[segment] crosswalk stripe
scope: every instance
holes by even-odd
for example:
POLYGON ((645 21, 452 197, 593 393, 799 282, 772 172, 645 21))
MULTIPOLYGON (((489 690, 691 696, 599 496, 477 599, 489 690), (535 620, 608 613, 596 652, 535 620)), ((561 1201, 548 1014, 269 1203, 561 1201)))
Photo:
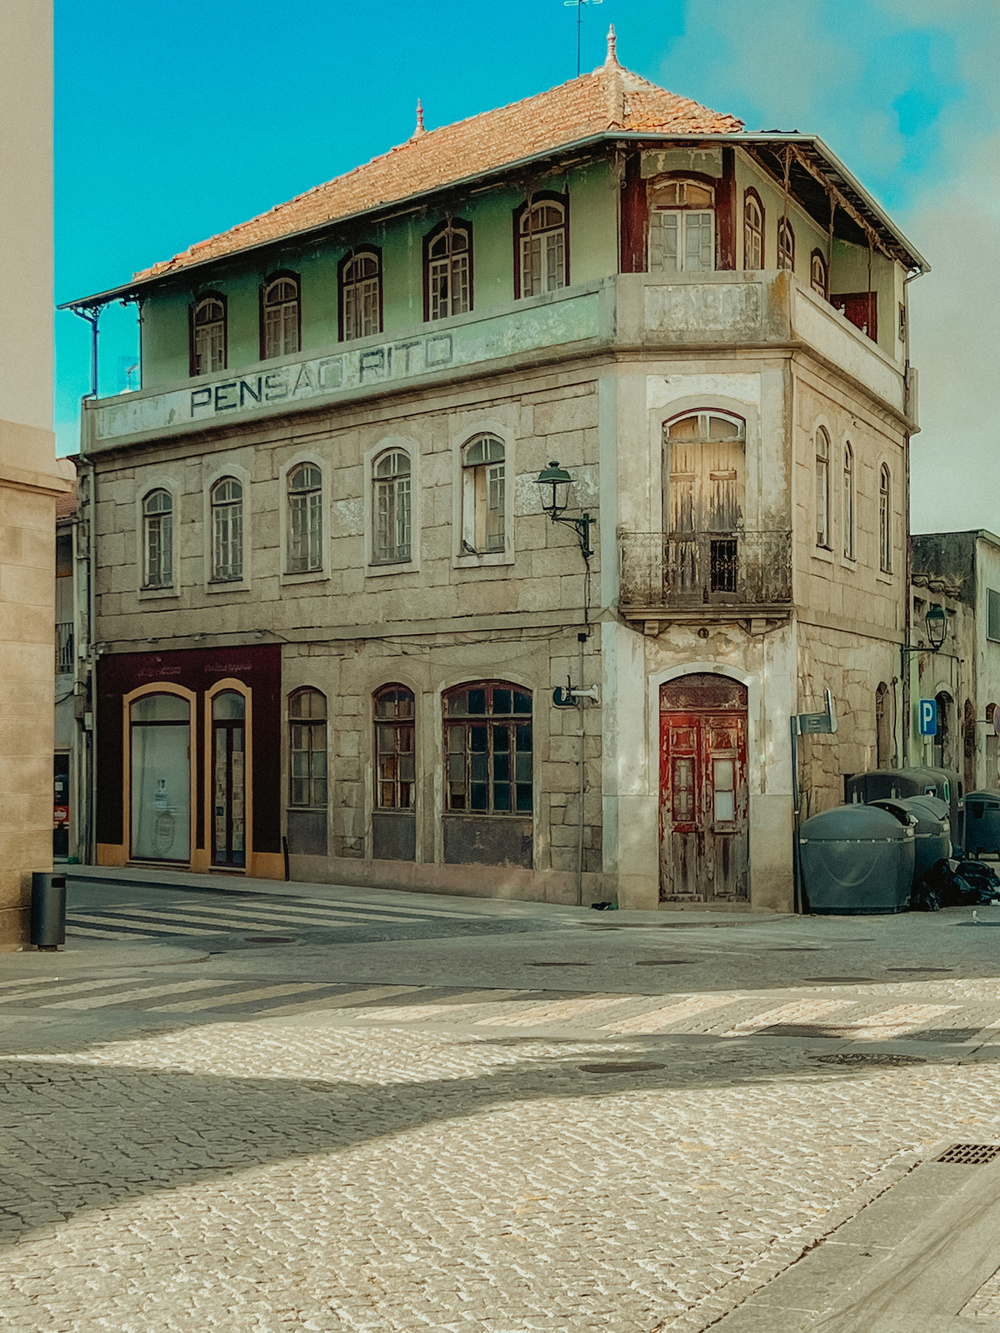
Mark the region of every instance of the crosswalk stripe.
MULTIPOLYGON (((425 990, 427 987, 386 986, 384 987, 371 987, 330 996, 319 996, 301 1003, 289 1003, 266 1007, 261 1013, 269 1013, 274 1012, 280 1017, 302 1011, 315 1011, 318 1006, 322 1006, 323 1011, 358 1007, 366 1002, 404 993, 425 990)), ((360 1016, 366 1016, 368 1011, 364 1009, 360 1016)))
MULTIPOLYGON (((187 922, 217 927, 225 923, 235 930, 253 929, 270 930, 285 923, 275 920, 263 920, 245 919, 238 914, 227 915, 225 922, 200 914, 183 912, 163 908, 154 910, 145 909, 114 909, 114 917, 138 917, 150 929, 157 929, 161 923, 160 918, 166 918, 170 921, 187 922)), ((131 921, 127 921, 122 924, 131 925, 131 921)))
POLYGON ((148 940, 156 938, 151 935, 140 933, 130 929, 126 935, 123 931, 116 931, 102 930, 90 927, 76 926, 72 918, 67 918, 67 934, 77 937, 99 939, 111 939, 148 940))
POLYGON ((752 1018, 741 1021, 725 1032, 724 1036, 737 1036, 753 1032, 773 1025, 807 1023, 835 1010, 854 1006, 841 1000, 807 1000, 783 1005, 766 1011, 752 1018))
MULTIPOLYGON (((388 905, 368 903, 357 904, 358 909, 368 912, 385 913, 399 913, 423 917, 453 918, 468 920, 481 920, 480 915, 451 909, 413 907, 396 904, 388 905)), ((302 899, 298 901, 319 907, 354 910, 353 904, 317 899, 302 899)))
MULTIPOLYGON (((91 925, 104 926, 117 923, 115 917, 110 915, 99 916, 74 913, 71 919, 74 923, 81 922, 91 925)), ((156 931, 190 936, 194 932, 188 927, 177 927, 169 925, 162 925, 158 923, 156 927, 156 931)), ((224 934, 227 932, 216 929, 202 929, 199 934, 224 934)), ((121 923, 126 926, 131 923, 121 923)))
POLYGON ((498 990, 465 992, 420 1005, 385 1006, 367 1010, 360 1016, 375 1021, 398 1022, 409 1022, 436 1018, 444 1022, 457 1015, 460 1010, 464 1016, 469 1010, 481 1008, 484 1004, 503 1001, 523 995, 523 990, 498 990))
POLYGON ((0 982, 0 989, 24 988, 44 984, 51 984, 53 980, 59 980, 58 978, 46 977, 37 977, 35 978, 25 978, 0 982))
POLYGON ((12 1004, 23 998, 29 998, 33 1000, 41 996, 71 994, 78 991, 89 991, 111 987, 119 987, 125 982, 133 982, 138 979, 133 977, 75 983, 58 982, 54 979, 47 979, 56 983, 40 990, 33 990, 22 995, 17 993, 0 997, 0 1004, 12 1004))
POLYGON ((113 1006, 137 999, 141 1000, 193 990, 216 990, 222 987, 231 987, 240 983, 232 981, 189 980, 170 984, 137 987, 131 990, 115 992, 109 995, 91 996, 72 1000, 49 1003, 40 1007, 51 1009, 69 1009, 82 1010, 113 1006))
POLYGON ((532 1005, 527 1009, 522 1009, 508 1015, 502 1014, 478 1020, 478 1025, 528 1027, 569 1019, 598 1008, 609 1008, 626 1003, 634 1003, 636 997, 631 995, 623 996, 602 995, 594 997, 573 999, 532 1005))
POLYGON ((151 1012, 193 1012, 197 1010, 207 1010, 247 1003, 262 999, 316 990, 322 988, 323 983, 295 983, 290 985, 262 987, 244 991, 238 991, 217 996, 205 997, 151 1008, 151 1012))
MULTIPOLYGON (((221 916, 229 920, 234 913, 243 911, 306 922, 313 919, 338 924, 355 920, 384 921, 403 924, 410 922, 410 917, 400 916, 374 915, 365 909, 356 909, 352 907, 316 909, 312 908, 286 907, 277 905, 253 903, 240 906, 225 906, 199 905, 198 911, 214 916, 221 916)), ((156 911, 178 911, 172 905, 156 911)))
POLYGON ((853 1023, 837 1024, 834 1029, 838 1034, 855 1040, 876 1041, 892 1040, 924 1027, 933 1019, 943 1014, 956 1011, 960 1005, 927 1005, 909 1004, 896 1006, 858 1020, 853 1023))
POLYGON ((692 1017, 715 1008, 720 1008, 735 1002, 740 997, 733 995, 703 995, 689 997, 673 1004, 657 1007, 615 1022, 601 1025, 601 1030, 622 1034, 651 1034, 665 1029, 684 1019, 692 1017))

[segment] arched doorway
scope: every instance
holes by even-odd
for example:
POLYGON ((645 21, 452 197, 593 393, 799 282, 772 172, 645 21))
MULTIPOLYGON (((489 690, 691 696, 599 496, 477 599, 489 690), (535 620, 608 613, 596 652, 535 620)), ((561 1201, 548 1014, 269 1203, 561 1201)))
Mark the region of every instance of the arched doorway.
POLYGON ((876 739, 876 764, 878 768, 890 766, 892 751, 892 720, 890 710, 890 699, 888 685, 884 682, 880 682, 876 690, 875 699, 876 739))
POLYGON ((693 673, 663 684, 660 689, 660 901, 747 900, 748 894, 747 690, 743 684, 717 674, 693 673))
POLYGON ((949 694, 943 691, 934 696, 937 706, 937 732, 933 739, 932 749, 933 765, 940 768, 957 771, 957 763, 954 751, 954 702, 949 694))

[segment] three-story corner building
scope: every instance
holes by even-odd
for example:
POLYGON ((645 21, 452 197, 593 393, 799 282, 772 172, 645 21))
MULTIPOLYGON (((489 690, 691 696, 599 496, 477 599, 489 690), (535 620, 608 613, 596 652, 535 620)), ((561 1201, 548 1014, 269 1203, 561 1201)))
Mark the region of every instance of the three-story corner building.
POLYGON ((93 520, 97 858, 273 876, 298 878, 577 902, 616 897, 623 907, 692 900, 785 909, 792 902, 790 714, 820 707, 827 686, 837 699, 840 731, 801 742, 802 783, 809 809, 840 800, 843 776, 875 760, 875 685, 896 683, 906 617, 907 443, 915 424, 906 342, 907 279, 927 267, 884 213, 822 143, 811 135, 745 132, 740 122, 662 90, 618 65, 612 36, 604 66, 542 95, 413 137, 386 155, 76 305, 132 300, 141 308, 142 390, 85 403, 81 457, 93 520), (563 520, 591 516, 590 532, 552 521, 536 478, 555 460, 573 477, 563 520), (552 691, 568 685, 590 693, 568 708, 555 705, 552 691))

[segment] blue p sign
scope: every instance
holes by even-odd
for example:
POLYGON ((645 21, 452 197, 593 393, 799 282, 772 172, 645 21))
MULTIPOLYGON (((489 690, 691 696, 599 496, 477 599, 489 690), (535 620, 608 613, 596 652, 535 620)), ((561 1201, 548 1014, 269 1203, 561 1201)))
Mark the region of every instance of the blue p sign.
POLYGON ((933 699, 919 699, 919 733, 923 736, 936 736, 938 728, 937 701, 933 699))

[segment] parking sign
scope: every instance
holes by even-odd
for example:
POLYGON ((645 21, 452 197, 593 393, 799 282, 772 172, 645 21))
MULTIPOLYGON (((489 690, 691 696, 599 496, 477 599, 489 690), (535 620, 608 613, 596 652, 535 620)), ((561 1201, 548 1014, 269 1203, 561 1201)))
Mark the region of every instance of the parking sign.
POLYGON ((935 699, 919 699, 919 733, 924 736, 936 736, 938 728, 937 703, 935 699))

